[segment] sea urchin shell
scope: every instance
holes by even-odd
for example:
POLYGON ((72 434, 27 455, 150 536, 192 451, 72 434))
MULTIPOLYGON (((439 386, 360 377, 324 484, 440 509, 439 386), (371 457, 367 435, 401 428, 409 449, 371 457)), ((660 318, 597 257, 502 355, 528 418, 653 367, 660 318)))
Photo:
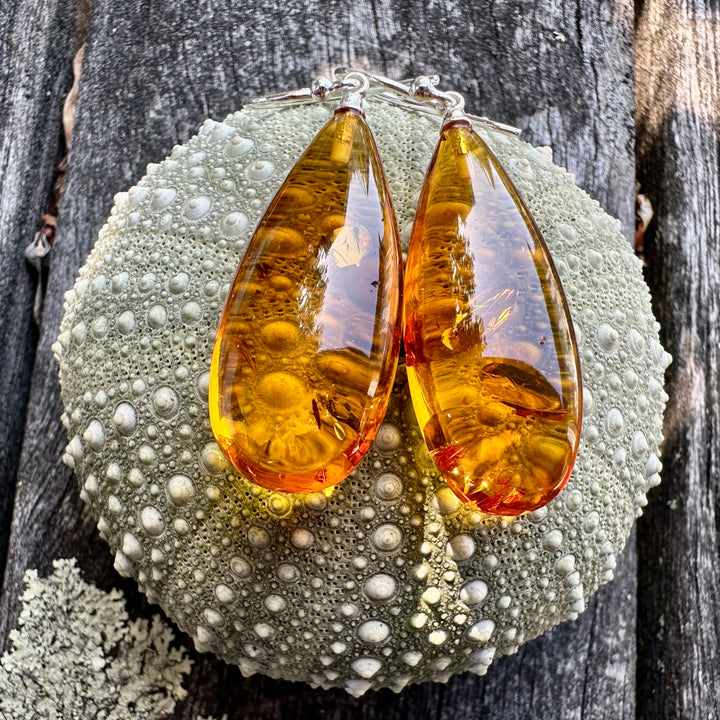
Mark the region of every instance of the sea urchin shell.
MULTIPOLYGON (((467 669, 483 675, 492 660, 583 611, 586 599, 609 579, 648 489, 659 482, 664 367, 670 359, 661 346, 640 264, 618 227, 543 151, 484 126, 477 127, 525 198, 544 235, 564 285, 579 343, 584 385, 584 423, 577 463, 566 489, 546 507, 514 519, 493 518, 468 509, 438 478, 415 422, 401 368, 386 419, 367 458, 351 476, 331 492, 292 496, 264 490, 235 475, 214 441, 207 416, 208 371, 220 306, 247 240, 282 179, 330 113, 323 105, 272 110, 245 109, 220 122, 207 121, 198 133, 127 192, 118 195, 110 217, 66 302, 66 311, 57 345, 69 442, 64 460, 75 469, 85 498, 114 554, 117 571, 136 578, 142 590, 205 650, 212 651, 249 674, 256 672, 361 693, 370 688, 400 689, 410 682, 442 680, 467 669)), ((366 111, 385 165, 404 242, 409 238, 414 204, 439 129, 437 120, 369 98, 366 111)))

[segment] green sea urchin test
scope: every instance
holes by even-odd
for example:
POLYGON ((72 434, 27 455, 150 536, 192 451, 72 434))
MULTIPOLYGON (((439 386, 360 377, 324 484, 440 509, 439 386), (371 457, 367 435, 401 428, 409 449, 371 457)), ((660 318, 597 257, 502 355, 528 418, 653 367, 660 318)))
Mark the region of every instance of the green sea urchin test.
MULTIPOLYGON (((239 259, 257 223, 289 170, 332 113, 322 104, 271 110, 245 109, 220 122, 206 121, 198 134, 156 166, 130 191, 118 195, 111 215, 66 301, 66 313, 56 345, 69 440, 64 460, 75 468, 85 499, 113 553, 118 571, 133 578, 203 650, 211 651, 242 669, 359 694, 371 689, 447 678, 468 669, 482 675, 494 659, 583 611, 587 598, 609 579, 649 488, 659 482, 666 355, 661 346, 639 262, 616 222, 574 184, 569 173, 553 165, 547 152, 484 126, 476 128, 506 170, 536 219, 563 283, 579 349, 583 375, 583 425, 575 468, 564 490, 546 506, 511 520, 485 515, 462 504, 442 480, 427 451, 412 410, 404 367, 399 368, 385 421, 364 461, 340 484, 325 492, 291 495, 265 490, 243 479, 232 468, 215 442, 208 415, 209 371, 218 318, 239 259)), ((419 191, 437 136, 439 122, 424 114, 367 98, 366 111, 388 178, 405 250, 419 191)))

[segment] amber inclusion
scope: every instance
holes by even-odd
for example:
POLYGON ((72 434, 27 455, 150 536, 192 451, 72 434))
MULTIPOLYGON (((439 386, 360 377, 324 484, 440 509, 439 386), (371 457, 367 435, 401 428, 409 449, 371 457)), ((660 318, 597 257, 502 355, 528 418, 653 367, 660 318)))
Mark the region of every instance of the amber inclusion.
POLYGON ((370 448, 386 410, 400 347, 402 302, 401 261, 396 222, 386 180, 370 130, 359 111, 341 107, 319 133, 287 177, 255 231, 232 285, 221 316, 212 360, 209 402, 211 425, 220 446, 240 474, 267 488, 292 492, 320 490, 340 482, 355 468, 370 448))
POLYGON ((541 507, 559 492, 569 477, 577 451, 581 419, 581 383, 577 348, 563 290, 543 238, 524 202, 489 148, 465 121, 446 124, 425 180, 412 234, 405 281, 405 347, 409 381, 414 407, 429 451, 449 486, 465 501, 486 513, 515 516, 541 507))

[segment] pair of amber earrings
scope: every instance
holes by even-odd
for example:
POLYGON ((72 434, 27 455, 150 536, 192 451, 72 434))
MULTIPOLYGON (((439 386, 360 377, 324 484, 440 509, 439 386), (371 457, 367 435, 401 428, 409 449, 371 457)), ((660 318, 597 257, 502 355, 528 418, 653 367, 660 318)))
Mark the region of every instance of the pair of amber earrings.
POLYGON ((404 334, 405 362, 415 412, 429 451, 446 482, 461 499, 488 514, 517 515, 541 507, 560 491, 570 474, 577 451, 581 418, 581 381, 577 348, 561 283, 535 220, 495 156, 473 129, 461 95, 438 90, 436 77, 422 77, 406 83, 355 71, 338 70, 335 81, 321 82, 311 89, 260 100, 264 102, 300 101, 341 95, 338 108, 293 167, 259 223, 239 267, 221 315, 211 366, 210 417, 216 440, 235 468, 246 478, 266 488, 288 492, 316 491, 335 485, 351 473, 370 449, 386 412, 404 334), (411 236, 404 281, 398 230, 385 172, 362 109, 364 95, 377 91, 443 112, 439 141, 425 178, 411 236))

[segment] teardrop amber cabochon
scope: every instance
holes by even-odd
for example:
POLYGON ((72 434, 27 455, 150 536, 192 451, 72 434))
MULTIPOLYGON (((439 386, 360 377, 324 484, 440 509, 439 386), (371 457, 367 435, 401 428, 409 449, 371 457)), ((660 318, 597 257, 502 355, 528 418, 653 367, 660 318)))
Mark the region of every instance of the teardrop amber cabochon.
POLYGON ((318 134, 287 177, 255 231, 232 285, 221 316, 212 361, 209 400, 211 426, 220 446, 240 474, 266 488, 292 492, 316 491, 339 483, 355 468, 370 448, 387 409, 400 347, 402 302, 402 262, 394 211, 374 140, 360 112, 341 107, 318 134))
POLYGON ((522 199, 493 154, 466 121, 446 124, 425 180, 412 234, 405 276, 405 348, 412 402, 429 451, 449 486, 458 496, 486 513, 513 516, 534 510, 550 501, 568 480, 577 453, 581 419, 581 380, 577 348, 564 294, 544 240, 522 199))

